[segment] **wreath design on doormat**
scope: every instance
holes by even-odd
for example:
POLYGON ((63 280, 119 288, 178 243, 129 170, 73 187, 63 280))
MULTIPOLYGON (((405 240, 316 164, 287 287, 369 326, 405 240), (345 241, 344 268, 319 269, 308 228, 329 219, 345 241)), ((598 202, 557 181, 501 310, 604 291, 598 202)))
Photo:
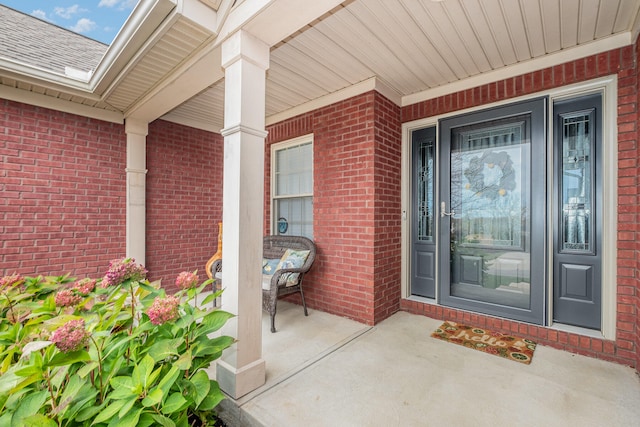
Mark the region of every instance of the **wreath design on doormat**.
POLYGON ((482 156, 471 158, 468 168, 464 170, 464 175, 470 183, 466 185, 466 188, 473 191, 477 194, 487 198, 493 200, 500 196, 505 196, 508 191, 512 191, 516 188, 515 173, 513 166, 513 162, 507 152, 497 152, 490 151, 482 153, 482 156), (501 174, 499 179, 494 179, 489 182, 485 182, 485 165, 490 169, 499 168, 501 174))

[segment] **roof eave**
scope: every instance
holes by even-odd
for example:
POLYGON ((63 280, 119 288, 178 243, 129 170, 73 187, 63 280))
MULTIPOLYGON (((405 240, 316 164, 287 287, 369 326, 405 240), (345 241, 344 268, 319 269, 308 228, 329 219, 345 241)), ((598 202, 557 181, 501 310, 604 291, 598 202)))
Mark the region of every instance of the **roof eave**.
POLYGON ((90 80, 90 90, 102 96, 122 77, 122 73, 131 59, 136 56, 152 34, 171 16, 176 7, 176 0, 155 0, 139 2, 107 50, 90 80))

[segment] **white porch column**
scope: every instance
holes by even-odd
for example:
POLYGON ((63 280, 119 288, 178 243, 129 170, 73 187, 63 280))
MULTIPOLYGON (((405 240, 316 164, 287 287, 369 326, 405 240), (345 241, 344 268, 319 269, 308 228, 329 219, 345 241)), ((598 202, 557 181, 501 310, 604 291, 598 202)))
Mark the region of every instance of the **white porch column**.
POLYGON ((126 256, 135 259, 136 263, 145 265, 146 250, 145 246, 146 230, 145 226, 146 216, 146 208, 145 204, 146 196, 146 137, 148 133, 148 123, 134 119, 126 119, 125 130, 127 137, 126 194, 126 256))
POLYGON ((266 136, 265 125, 265 86, 266 70, 269 64, 269 46, 244 31, 238 31, 222 44, 222 65, 225 69, 225 104, 224 115, 225 127, 222 131, 224 139, 223 228, 223 255, 222 281, 224 289, 222 296, 222 309, 238 315, 224 326, 223 333, 237 339, 237 343, 225 352, 217 364, 217 380, 222 390, 236 399, 256 389, 265 383, 265 362, 262 358, 262 316, 261 269, 264 208, 264 140, 266 136))

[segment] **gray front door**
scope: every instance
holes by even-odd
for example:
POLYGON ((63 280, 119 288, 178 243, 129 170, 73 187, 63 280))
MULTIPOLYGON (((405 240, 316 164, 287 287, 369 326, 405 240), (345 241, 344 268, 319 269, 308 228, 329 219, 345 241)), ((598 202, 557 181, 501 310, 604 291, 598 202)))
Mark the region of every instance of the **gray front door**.
POLYGON ((542 98, 443 120, 440 125, 440 183, 439 230, 440 300, 445 305, 472 311, 540 324, 544 323, 545 273, 545 177, 546 149, 545 126, 546 99, 542 98))
POLYGON ((602 190, 602 174, 599 160, 601 156, 601 94, 596 94, 566 101, 554 103, 555 171, 557 177, 554 187, 554 197, 558 208, 554 220, 554 302, 553 317, 556 322, 596 329, 601 329, 601 245, 602 203, 600 195, 602 190))
POLYGON ((412 222, 411 294, 435 299, 436 252, 435 219, 435 147, 436 133, 435 126, 413 131, 412 136, 412 172, 413 180, 412 187, 413 191, 412 202, 412 222))

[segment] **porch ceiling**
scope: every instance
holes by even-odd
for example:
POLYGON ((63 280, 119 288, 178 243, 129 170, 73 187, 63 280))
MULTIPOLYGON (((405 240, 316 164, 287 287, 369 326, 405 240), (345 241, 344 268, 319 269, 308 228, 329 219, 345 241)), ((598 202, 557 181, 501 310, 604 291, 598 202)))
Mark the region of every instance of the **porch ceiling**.
MULTIPOLYGON (((535 59, 580 48, 582 53, 594 53, 633 43, 638 34, 640 2, 632 0, 354 0, 344 3, 272 48, 270 67, 267 74, 267 118, 293 115, 309 103, 374 77, 389 88, 401 105, 416 102, 424 91, 439 88, 496 70, 506 69, 535 59)), ((195 118, 208 129, 220 129, 222 125, 223 82, 218 82, 165 116, 168 120, 181 121, 195 118)))
POLYGON ((223 126, 224 81, 219 59, 219 38, 224 37, 227 21, 232 21, 228 31, 241 25, 249 32, 272 43, 270 68, 267 73, 266 115, 268 124, 330 102, 359 88, 366 90, 372 81, 385 88, 385 94, 400 105, 406 105, 474 83, 489 73, 525 72, 533 67, 545 66, 634 43, 640 29, 640 2, 636 0, 442 0, 320 0, 300 11, 298 0, 259 1, 207 0, 193 1, 157 0, 140 3, 136 10, 87 82, 73 81, 66 76, 48 74, 34 64, 5 63, 0 56, 0 96, 16 99, 20 93, 31 92, 30 97, 47 97, 122 117, 162 118, 206 130, 219 131, 223 126), (293 33, 279 28, 308 22, 293 33), (329 10, 309 19, 315 11, 329 10), (290 34, 283 41, 278 34, 290 34))

